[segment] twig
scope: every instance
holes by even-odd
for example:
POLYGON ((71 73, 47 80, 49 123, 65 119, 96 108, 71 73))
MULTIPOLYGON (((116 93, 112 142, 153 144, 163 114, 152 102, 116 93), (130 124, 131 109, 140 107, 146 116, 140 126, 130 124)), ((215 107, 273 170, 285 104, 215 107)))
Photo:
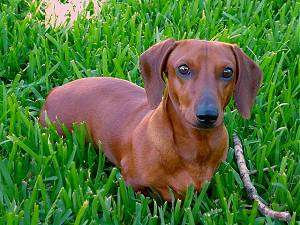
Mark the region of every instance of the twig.
MULTIPOLYGON (((274 171, 274 170, 276 167, 276 165, 273 166, 264 168, 263 167, 263 172, 265 172, 274 171)), ((252 170, 254 171, 249 171, 249 175, 253 175, 257 173, 259 171, 255 170, 252 170)))
POLYGON ((237 163, 239 168, 240 174, 249 197, 249 198, 258 202, 258 208, 260 212, 264 215, 277 219, 284 221, 290 221, 291 217, 290 213, 288 212, 282 212, 274 211, 267 206, 260 200, 261 198, 258 194, 255 188, 250 179, 249 172, 248 167, 247 169, 246 163, 244 158, 242 146, 237 134, 234 133, 233 137, 234 143, 235 155, 237 163))

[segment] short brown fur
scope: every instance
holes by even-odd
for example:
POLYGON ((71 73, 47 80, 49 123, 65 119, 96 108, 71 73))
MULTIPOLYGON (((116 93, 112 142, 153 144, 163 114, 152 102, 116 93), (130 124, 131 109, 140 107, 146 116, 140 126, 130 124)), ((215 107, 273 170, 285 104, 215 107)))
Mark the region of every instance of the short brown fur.
MULTIPOLYGON (((243 117, 249 118, 251 109, 261 81, 262 75, 257 65, 236 46, 220 42, 214 42, 195 40, 187 40, 177 41, 169 39, 155 45, 141 55, 140 62, 141 71, 145 84, 145 90, 127 81, 114 78, 87 78, 76 80, 54 89, 47 98, 40 117, 40 122, 45 126, 46 113, 51 122, 61 121, 71 130, 74 123, 86 122, 89 131, 95 143, 102 142, 105 153, 109 160, 119 167, 126 182, 136 190, 141 190, 150 187, 158 191, 164 199, 170 200, 169 188, 174 189, 177 198, 183 197, 188 186, 192 184, 198 191, 204 182, 210 179, 221 161, 226 159, 228 144, 228 134, 223 122, 224 110, 233 94, 238 108, 243 117), (216 102, 219 111, 219 115, 214 127, 207 129, 196 127, 195 106, 207 95, 211 96, 216 102), (192 79, 183 79, 177 75, 176 68, 183 63, 189 65, 193 72, 192 79), (219 78, 225 66, 231 66, 234 70, 234 78, 226 83, 219 78), (165 85, 162 77, 164 72, 167 78, 165 85)), ((62 133, 59 125, 57 125, 58 132, 62 133)))

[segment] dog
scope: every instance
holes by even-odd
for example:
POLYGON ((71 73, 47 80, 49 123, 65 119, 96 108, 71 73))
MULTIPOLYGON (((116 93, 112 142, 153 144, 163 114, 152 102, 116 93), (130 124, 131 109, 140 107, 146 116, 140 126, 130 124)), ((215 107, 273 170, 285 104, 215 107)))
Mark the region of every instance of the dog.
POLYGON ((63 134, 61 122, 71 131, 74 123, 85 122, 94 143, 101 141, 105 154, 109 160, 121 169, 121 173, 127 184, 133 187, 135 191, 142 191, 148 188, 155 189, 166 201, 171 201, 170 188, 174 193, 176 198, 183 198, 189 185, 193 185, 198 192, 204 182, 210 180, 221 161, 226 159, 228 144, 228 134, 223 121, 225 108, 232 96, 239 112, 243 118, 248 118, 262 80, 262 71, 238 46, 221 42, 198 40, 194 39, 177 41, 173 39, 167 39, 151 47, 140 56, 140 68, 144 83, 145 89, 127 81, 115 78, 97 77, 84 78, 73 81, 56 88, 51 91, 46 100, 40 115, 40 123, 46 127, 46 117, 57 126, 58 133, 63 134))

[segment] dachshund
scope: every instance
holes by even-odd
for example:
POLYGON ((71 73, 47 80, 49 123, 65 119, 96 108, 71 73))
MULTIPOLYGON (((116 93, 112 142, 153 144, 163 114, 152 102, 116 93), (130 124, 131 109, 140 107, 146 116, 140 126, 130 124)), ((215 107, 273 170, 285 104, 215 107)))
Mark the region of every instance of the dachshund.
POLYGON ((174 193, 176 198, 183 198, 189 185, 193 185, 197 191, 201 190, 201 185, 206 181, 210 180, 221 161, 226 159, 228 144, 228 135, 224 122, 224 110, 233 95, 236 107, 243 118, 248 119, 262 80, 262 73, 257 64, 252 60, 236 45, 215 41, 208 41, 192 39, 176 41, 172 39, 167 39, 151 47, 140 56, 140 67, 145 89, 127 81, 115 78, 101 77, 92 77, 79 79, 55 88, 49 94, 41 111, 40 122, 43 126, 47 126, 47 118, 56 126, 58 133, 63 135, 62 123, 71 131, 74 123, 85 122, 89 133, 95 144, 101 142, 107 158, 119 168, 127 184, 132 186, 135 191, 142 191, 148 188, 155 189, 166 201, 171 201, 170 188, 174 193))

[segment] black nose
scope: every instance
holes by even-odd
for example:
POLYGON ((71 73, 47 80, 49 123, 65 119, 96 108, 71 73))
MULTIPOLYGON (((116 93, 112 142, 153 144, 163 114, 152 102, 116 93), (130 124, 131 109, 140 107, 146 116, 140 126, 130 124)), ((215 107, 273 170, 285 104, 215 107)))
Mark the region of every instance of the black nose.
POLYGON ((216 107, 212 106, 201 106, 201 104, 198 108, 196 115, 198 120, 198 124, 203 127, 212 127, 217 120, 218 118, 218 110, 216 107))

